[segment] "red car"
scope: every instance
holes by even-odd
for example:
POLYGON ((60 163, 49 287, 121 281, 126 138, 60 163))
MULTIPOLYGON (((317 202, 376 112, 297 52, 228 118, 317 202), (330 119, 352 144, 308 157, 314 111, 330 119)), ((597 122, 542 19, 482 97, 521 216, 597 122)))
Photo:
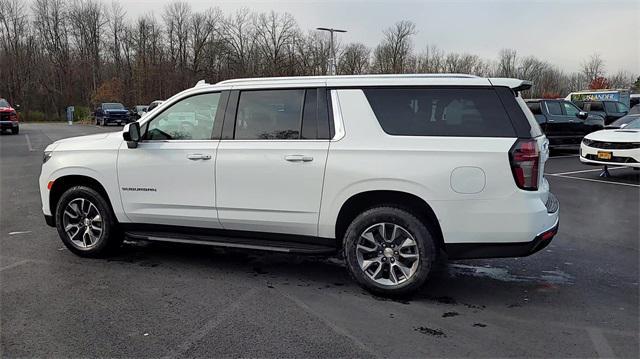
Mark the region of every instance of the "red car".
POLYGON ((16 110, 4 99, 0 98, 0 132, 7 130, 11 130, 11 134, 18 134, 19 130, 18 115, 16 110))

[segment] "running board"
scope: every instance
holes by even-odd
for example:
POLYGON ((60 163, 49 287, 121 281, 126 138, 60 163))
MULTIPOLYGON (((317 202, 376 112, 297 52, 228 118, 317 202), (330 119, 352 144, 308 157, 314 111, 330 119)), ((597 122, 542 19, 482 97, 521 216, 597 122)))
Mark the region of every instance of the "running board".
POLYGON ((337 248, 330 246, 297 242, 238 237, 196 235, 175 233, 155 232, 141 232, 127 231, 125 236, 133 240, 145 240, 155 242, 164 242, 214 246, 218 247, 235 248, 276 252, 287 253, 310 254, 326 254, 336 252, 337 248))

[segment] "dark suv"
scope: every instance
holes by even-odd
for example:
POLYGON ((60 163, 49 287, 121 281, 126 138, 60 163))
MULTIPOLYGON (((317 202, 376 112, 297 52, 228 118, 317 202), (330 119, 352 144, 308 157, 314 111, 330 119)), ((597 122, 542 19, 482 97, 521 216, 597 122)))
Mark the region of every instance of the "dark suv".
POLYGON ((624 104, 620 102, 616 101, 608 101, 576 101, 575 104, 584 111, 589 112, 588 113, 602 116, 605 120, 605 124, 608 125, 612 122, 628 114, 630 109, 624 104))
POLYGON ((131 122, 130 114, 129 110, 124 107, 121 103, 101 103, 96 109, 94 113, 96 124, 103 126, 114 123, 118 125, 124 125, 131 122))
POLYGON ((536 100, 526 100, 527 105, 535 117, 541 128, 549 140, 550 147, 557 147, 568 146, 570 147, 579 146, 582 139, 588 133, 599 130, 604 128, 604 118, 601 116, 590 114, 579 109, 576 105, 569 101, 565 100, 538 99, 536 100))

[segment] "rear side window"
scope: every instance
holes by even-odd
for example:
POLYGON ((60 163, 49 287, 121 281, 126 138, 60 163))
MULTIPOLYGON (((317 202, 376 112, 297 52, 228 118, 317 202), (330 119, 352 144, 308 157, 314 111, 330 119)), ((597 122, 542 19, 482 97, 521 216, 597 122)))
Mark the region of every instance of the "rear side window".
POLYGON ((515 130, 499 98, 493 89, 483 88, 472 89, 463 88, 364 88, 364 92, 381 126, 386 133, 393 135, 422 136, 498 137, 515 137, 515 130))
POLYGON ((604 112, 603 102, 593 102, 590 104, 590 108, 589 111, 599 111, 604 112))
POLYGON ((535 115, 542 115, 541 107, 539 102, 528 102, 527 105, 531 112, 535 115))
POLYGON ((235 139, 245 140, 264 139, 299 139, 300 137, 305 90, 301 89, 288 90, 246 91, 240 92, 235 130, 235 139))
POLYGON ((551 115, 561 115, 563 114, 560 103, 559 102, 551 101, 547 101, 546 104, 548 111, 551 115))

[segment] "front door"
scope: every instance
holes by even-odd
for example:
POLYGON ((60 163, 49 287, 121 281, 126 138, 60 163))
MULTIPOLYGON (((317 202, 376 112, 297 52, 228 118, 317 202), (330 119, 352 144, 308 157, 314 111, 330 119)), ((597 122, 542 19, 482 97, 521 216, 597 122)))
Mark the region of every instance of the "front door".
POLYGON ((329 144, 325 91, 313 89, 256 90, 241 91, 230 97, 229 106, 237 106, 237 111, 226 111, 231 120, 225 117, 224 133, 228 132, 228 123, 233 127, 227 139, 223 137, 218 148, 216 168, 217 204, 220 221, 224 229, 316 236, 325 167, 329 144))
POLYGON ((141 223, 216 228, 220 228, 215 203, 215 156, 219 140, 212 140, 213 125, 221 93, 204 93, 181 99, 142 125, 142 139, 136 148, 128 148, 125 142, 120 148, 118 159, 118 176, 121 197, 125 213, 132 222, 141 223))

